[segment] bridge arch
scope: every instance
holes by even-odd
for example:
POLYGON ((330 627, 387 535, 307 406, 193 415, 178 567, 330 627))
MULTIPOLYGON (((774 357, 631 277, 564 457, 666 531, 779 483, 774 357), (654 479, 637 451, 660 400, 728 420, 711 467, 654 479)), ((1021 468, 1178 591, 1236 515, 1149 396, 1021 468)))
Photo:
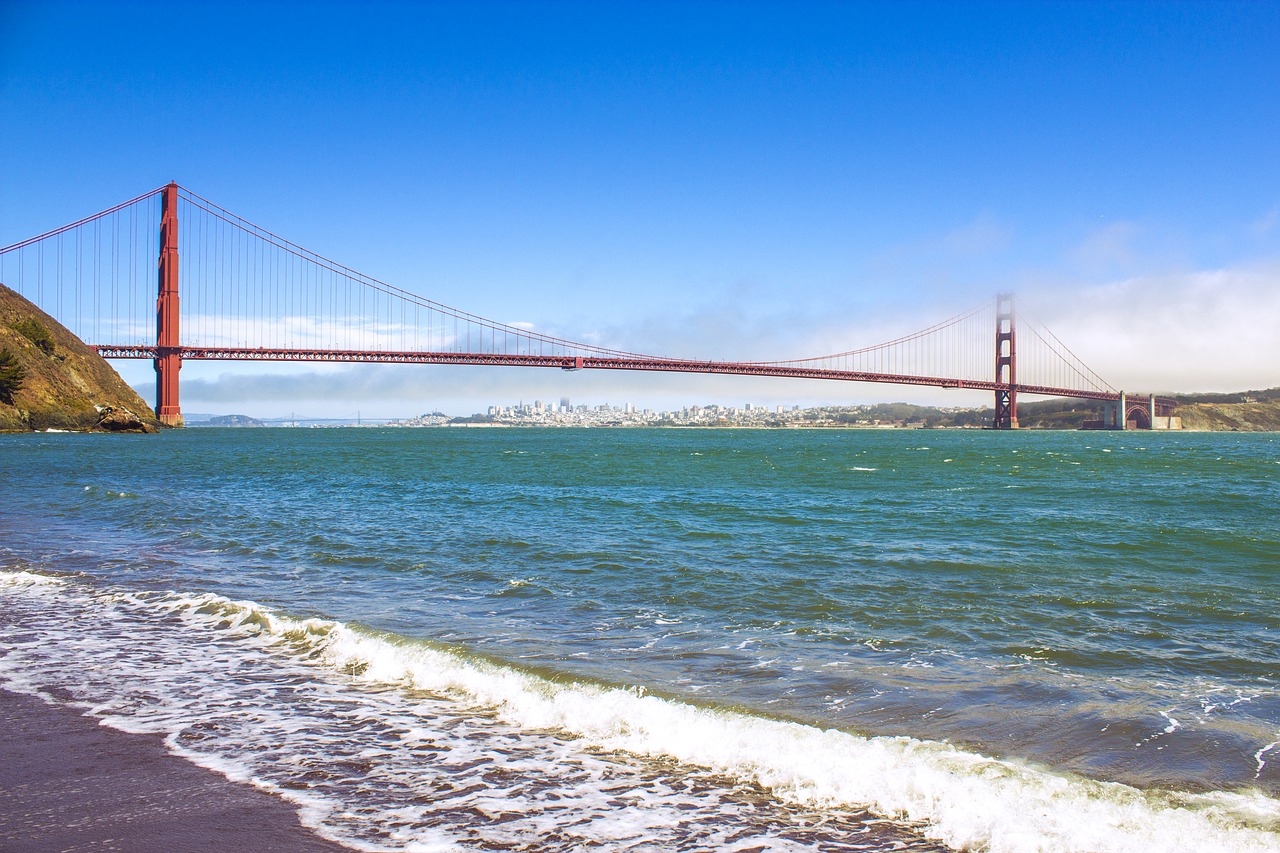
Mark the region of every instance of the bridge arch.
POLYGON ((1138 429, 1148 430, 1152 428, 1150 406, 1147 400, 1131 402, 1126 406, 1125 417, 1126 425, 1131 424, 1138 429))

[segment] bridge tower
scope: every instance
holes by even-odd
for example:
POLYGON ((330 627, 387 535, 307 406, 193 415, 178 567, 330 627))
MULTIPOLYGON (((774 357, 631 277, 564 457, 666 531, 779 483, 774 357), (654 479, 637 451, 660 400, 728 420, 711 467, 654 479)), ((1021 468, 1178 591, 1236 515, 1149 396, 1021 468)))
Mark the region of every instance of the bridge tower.
POLYGON ((1018 428, 1016 400, 1016 346, 1014 296, 1010 293, 997 295, 996 302, 995 370, 995 411, 993 428, 1005 430, 1018 428))
POLYGON ((162 212, 160 228, 160 252, 158 266, 157 337, 156 357, 153 362, 157 376, 156 415, 162 424, 178 427, 184 425, 179 406, 179 371, 181 367, 181 356, 179 336, 179 317, 178 196, 178 185, 170 182, 162 191, 162 212))

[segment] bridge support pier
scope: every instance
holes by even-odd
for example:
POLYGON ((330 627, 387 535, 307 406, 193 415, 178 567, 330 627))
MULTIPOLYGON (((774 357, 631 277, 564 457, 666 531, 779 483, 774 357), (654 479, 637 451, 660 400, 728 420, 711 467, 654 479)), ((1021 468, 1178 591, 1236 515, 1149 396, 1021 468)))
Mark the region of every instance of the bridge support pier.
POLYGON ((993 428, 999 430, 1018 429, 1016 397, 1016 345, 1014 299, 1013 294, 1006 293, 997 295, 997 303, 995 347, 995 379, 996 383, 993 428))
POLYGON ((182 363, 179 336, 179 261, 178 254, 177 183, 169 183, 162 192, 162 212, 160 230, 160 253, 158 265, 157 332, 157 356, 153 362, 157 376, 156 415, 162 424, 173 427, 184 426, 179 404, 179 371, 182 363))
POLYGON ((1121 391, 1118 400, 1105 402, 1103 406, 1101 428, 1108 430, 1127 430, 1127 420, 1128 406, 1125 392, 1121 391))

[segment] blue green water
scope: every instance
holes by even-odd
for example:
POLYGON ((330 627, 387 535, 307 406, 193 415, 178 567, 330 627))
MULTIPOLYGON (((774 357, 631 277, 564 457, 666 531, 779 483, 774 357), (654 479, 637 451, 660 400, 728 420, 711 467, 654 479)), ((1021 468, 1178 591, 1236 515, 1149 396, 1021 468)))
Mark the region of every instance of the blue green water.
POLYGON ((993 850, 1280 849, 1280 437, 1269 435, 916 431, 350 429, 338 430, 191 430, 154 436, 0 436, 1 682, 91 708, 118 727, 165 731, 179 754, 292 795, 319 831, 365 849, 578 849, 887 849, 895 844, 993 850), (332 736, 352 706, 377 731, 332 736), (576 769, 551 795, 541 787, 570 765, 576 769), (427 752, 411 746, 421 730, 431 731, 427 752))

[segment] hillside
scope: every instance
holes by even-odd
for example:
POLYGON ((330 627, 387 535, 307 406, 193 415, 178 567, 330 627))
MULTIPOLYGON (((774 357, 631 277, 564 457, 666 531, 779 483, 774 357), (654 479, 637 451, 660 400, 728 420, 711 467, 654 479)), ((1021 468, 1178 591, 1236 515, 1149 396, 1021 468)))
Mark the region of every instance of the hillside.
MULTIPOLYGON (((1182 418, 1182 429, 1190 431, 1280 431, 1280 395, 1273 389, 1269 391, 1243 392, 1239 394, 1180 395, 1173 397, 1180 402, 1172 412, 1173 416, 1182 418)), ((1019 404, 1019 425, 1025 429, 1078 429, 1083 420, 1099 417, 1099 412, 1089 401, 1073 400, 1050 400, 1019 404)))
POLYGON ((62 325, 14 291, 0 284, 0 431, 61 430, 155 431, 159 425, 151 409, 108 363, 62 325))
POLYGON ((1218 403, 1193 403, 1180 405, 1174 409, 1173 414, 1182 418, 1184 430, 1203 431, 1280 431, 1280 400, 1270 400, 1263 402, 1218 403))
MULTIPOLYGON (((1280 389, 1228 393, 1169 395, 1179 402, 1171 414, 1182 419, 1183 429, 1191 431, 1280 431, 1280 389)), ((831 407, 811 410, 810 419, 821 419, 835 423, 857 424, 873 421, 903 424, 918 423, 928 427, 960 427, 989 426, 994 414, 990 408, 967 410, 948 410, 902 403, 855 407, 831 407)), ((1032 400, 1018 403, 1019 421, 1021 429, 1079 429, 1083 421, 1100 417, 1100 407, 1092 401, 1071 399, 1032 400)))
MULTIPOLYGON (((1190 431, 1280 431, 1280 389, 1228 393, 1171 395, 1180 403, 1171 414, 1182 419, 1183 429, 1190 431)), ((1019 402, 1019 421, 1021 429, 1079 429, 1083 421, 1101 416, 1098 405, 1088 400, 1049 399, 1019 402)), ((930 408, 896 404, 892 407, 882 407, 888 416, 900 420, 921 421, 927 426, 956 426, 989 425, 993 414, 991 408, 969 412, 947 412, 930 408)))
POLYGON ((231 415, 215 416, 196 422, 186 422, 186 426, 194 428, 212 428, 216 427, 245 428, 262 428, 267 426, 263 421, 247 416, 239 414, 229 414, 231 415))

